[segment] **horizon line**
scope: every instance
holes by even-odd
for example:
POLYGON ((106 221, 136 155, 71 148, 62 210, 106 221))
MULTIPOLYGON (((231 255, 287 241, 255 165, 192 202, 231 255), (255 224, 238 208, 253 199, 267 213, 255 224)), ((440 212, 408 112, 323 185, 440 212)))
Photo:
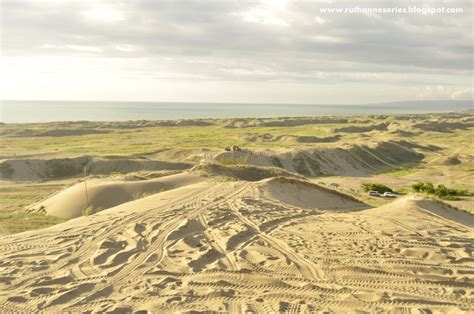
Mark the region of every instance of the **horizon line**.
POLYGON ((430 102, 473 102, 473 99, 460 100, 448 99, 413 100, 386 101, 384 102, 360 103, 289 103, 291 102, 283 103, 261 102, 230 102, 208 101, 157 101, 125 100, 55 100, 39 99, 35 100, 29 99, 1 99, 0 103, 5 102, 65 102, 88 103, 151 103, 149 104, 158 103, 163 103, 178 104, 182 103, 197 104, 222 104, 245 105, 305 105, 312 106, 310 105, 329 106, 348 106, 379 105, 383 105, 405 103, 410 103, 417 102, 415 103, 430 102))

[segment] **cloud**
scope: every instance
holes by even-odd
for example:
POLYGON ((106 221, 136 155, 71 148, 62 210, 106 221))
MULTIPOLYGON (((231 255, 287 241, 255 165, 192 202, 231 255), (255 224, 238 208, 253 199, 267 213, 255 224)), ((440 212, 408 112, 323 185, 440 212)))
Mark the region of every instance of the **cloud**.
POLYGON ((451 98, 457 100, 472 100, 473 98, 474 92, 474 88, 470 87, 472 88, 460 89, 462 90, 457 90, 451 94, 451 98))
MULTIPOLYGON (((409 14, 324 14, 319 9, 323 7, 363 6, 359 1, 346 2, 273 0, 249 1, 194 0, 160 1, 145 0, 89 1, 23 1, 6 0, 1 3, 2 53, 3 57, 81 57, 105 59, 129 59, 143 66, 125 75, 150 77, 191 78, 196 80, 229 81, 285 81, 319 84, 357 82, 371 84, 380 80, 388 84, 401 85, 405 84, 442 85, 457 84, 462 87, 469 84, 472 73, 473 34, 472 29, 472 7, 470 1, 429 1, 417 2, 419 6, 443 7, 463 7, 464 13, 437 15, 409 14)), ((384 1, 363 2, 366 7, 389 7, 409 5, 414 2, 384 1)))

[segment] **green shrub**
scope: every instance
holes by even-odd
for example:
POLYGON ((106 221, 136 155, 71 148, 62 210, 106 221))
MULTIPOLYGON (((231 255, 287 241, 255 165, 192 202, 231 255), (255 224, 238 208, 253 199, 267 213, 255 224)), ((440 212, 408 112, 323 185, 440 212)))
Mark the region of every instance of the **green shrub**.
POLYGON ((380 193, 390 192, 393 193, 393 190, 389 187, 382 184, 372 183, 365 183, 361 185, 363 186, 362 187, 365 192, 371 191, 377 191, 380 193))
POLYGON ((412 189, 416 192, 421 192, 423 187, 423 183, 422 182, 419 182, 412 184, 412 189))
POLYGON ((440 198, 447 199, 456 200, 454 199, 459 199, 458 196, 468 196, 473 194, 466 190, 447 188, 445 185, 441 184, 434 186, 434 184, 430 182, 418 182, 412 185, 412 189, 416 192, 429 194, 430 195, 434 195, 440 198))
POLYGON ((433 184, 428 182, 424 184, 424 191, 429 194, 434 194, 436 190, 433 184))
POLYGON ((445 186, 441 184, 435 188, 434 193, 435 195, 441 198, 448 196, 450 194, 450 190, 445 186))
POLYGON ((423 192, 429 194, 435 194, 436 189, 432 182, 419 182, 412 185, 412 189, 417 192, 423 192))

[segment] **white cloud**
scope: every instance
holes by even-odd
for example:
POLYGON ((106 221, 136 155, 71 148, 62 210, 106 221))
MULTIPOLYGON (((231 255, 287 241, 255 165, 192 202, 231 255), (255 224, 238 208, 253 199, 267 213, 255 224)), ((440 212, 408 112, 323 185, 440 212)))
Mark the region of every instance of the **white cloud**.
POLYGON ((68 50, 72 50, 84 52, 88 52, 99 53, 103 52, 103 49, 97 47, 89 46, 74 45, 54 44, 45 44, 41 46, 41 48, 46 49, 51 49, 68 50))
POLYGON ((82 13, 85 18, 92 21, 102 23, 113 23, 124 20, 123 14, 119 11, 115 9, 106 7, 107 6, 97 6, 86 10, 82 13))
POLYGON ((451 99, 460 100, 473 100, 474 90, 474 88, 470 87, 472 88, 467 88, 459 90, 456 91, 451 94, 451 99))
POLYGON ((283 0, 262 0, 264 1, 256 2, 255 6, 250 7, 241 12, 236 13, 235 15, 241 17, 244 22, 254 23, 268 25, 285 26, 289 26, 289 18, 287 9, 286 11, 287 2, 289 1, 283 0))
MULTIPOLYGON (((221 101, 258 100, 273 102, 289 101, 330 103, 345 102, 381 102, 390 100, 448 98, 465 99, 472 94, 472 55, 473 51, 472 10, 470 1, 458 1, 455 5, 465 7, 464 14, 431 16, 419 15, 387 15, 371 17, 364 15, 324 15, 318 10, 322 6, 342 6, 340 2, 273 0, 248 1, 194 0, 156 1, 148 0, 72 1, 3 1, 2 6, 2 70, 0 74, 4 81, 5 98, 80 98, 162 100, 190 98, 196 101, 214 99, 221 101), (162 88, 157 92, 156 86, 167 87, 172 93, 162 88)), ((381 0, 372 4, 387 7, 396 5, 399 1, 381 0)), ((356 6, 360 2, 344 2, 344 6, 356 6)), ((446 1, 439 4, 448 6, 446 1)))
POLYGON ((121 45, 116 45, 115 48, 116 49, 123 52, 132 52, 136 50, 134 46, 133 45, 123 44, 121 45))

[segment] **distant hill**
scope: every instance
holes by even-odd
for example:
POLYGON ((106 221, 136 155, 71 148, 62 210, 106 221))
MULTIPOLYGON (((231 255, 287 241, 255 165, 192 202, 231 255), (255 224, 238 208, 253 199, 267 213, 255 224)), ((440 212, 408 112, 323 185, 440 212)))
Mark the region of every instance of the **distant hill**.
POLYGON ((423 109, 437 111, 455 111, 474 110, 474 104, 473 100, 433 100, 429 101, 410 101, 392 102, 376 104, 373 105, 379 106, 383 106, 389 108, 411 108, 415 110, 418 109, 423 109))

